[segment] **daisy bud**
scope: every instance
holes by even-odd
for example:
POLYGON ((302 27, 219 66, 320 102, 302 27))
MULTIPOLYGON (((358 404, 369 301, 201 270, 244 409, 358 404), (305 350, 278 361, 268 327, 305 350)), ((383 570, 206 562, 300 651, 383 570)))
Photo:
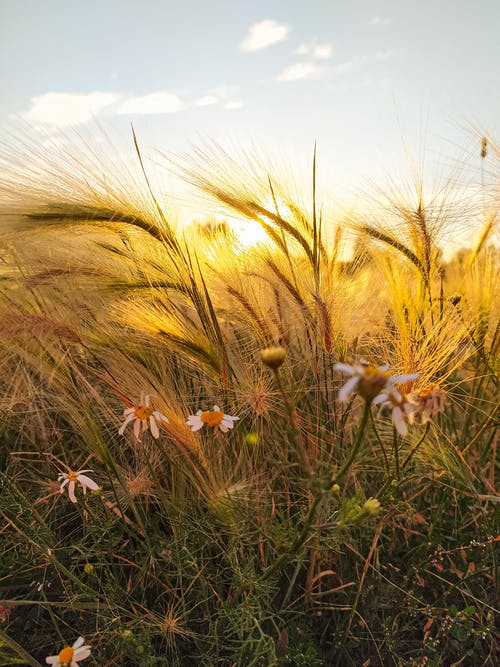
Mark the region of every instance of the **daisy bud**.
POLYGON ((255 446, 259 443, 260 437, 259 439, 259 434, 255 432, 251 432, 245 435, 245 441, 249 446, 255 446))
POLYGON ((278 369, 283 363, 285 359, 286 355, 286 351, 283 347, 279 346, 273 346, 275 347, 266 348, 261 351, 261 359, 264 364, 273 369, 278 369))
POLYGON ((337 494, 340 492, 340 488, 339 484, 336 483, 332 485, 330 489, 332 493, 337 494))
POLYGON ((370 498, 364 502, 363 508, 368 514, 372 516, 376 516, 380 512, 381 506, 380 501, 375 498, 370 498))

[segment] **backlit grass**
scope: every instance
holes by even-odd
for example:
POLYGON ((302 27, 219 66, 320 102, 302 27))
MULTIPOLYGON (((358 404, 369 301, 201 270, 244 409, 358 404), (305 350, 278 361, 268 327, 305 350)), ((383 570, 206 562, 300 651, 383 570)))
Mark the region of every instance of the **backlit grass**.
POLYGON ((236 159, 214 146, 174 160, 177 172, 220 205, 222 214, 253 222, 266 232, 266 241, 246 248, 225 222, 176 228, 149 179, 149 167, 136 142, 138 173, 128 172, 95 154, 66 150, 58 160, 43 154, 21 164, 21 148, 7 155, 0 194, 2 227, 0 277, 0 542, 0 664, 62 664, 80 658, 88 666, 218 665, 369 666, 494 665, 499 643, 494 624, 498 598, 498 475, 499 285, 497 146, 490 141, 481 166, 491 177, 475 196, 471 186, 457 202, 454 176, 429 201, 419 180, 411 193, 401 187, 379 193, 369 215, 352 214, 338 221, 322 210, 313 164, 310 201, 297 200, 261 164, 236 159), (459 225, 470 225, 473 245, 445 259, 446 240, 459 225))

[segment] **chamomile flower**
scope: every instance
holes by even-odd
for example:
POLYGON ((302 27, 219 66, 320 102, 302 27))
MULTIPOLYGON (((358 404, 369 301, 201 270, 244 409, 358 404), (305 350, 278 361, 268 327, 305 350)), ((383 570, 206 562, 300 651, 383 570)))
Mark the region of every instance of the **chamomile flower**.
POLYGON ((374 366, 363 360, 353 365, 349 365, 342 363, 337 363, 333 368, 351 377, 340 390, 338 395, 339 401, 344 402, 348 401, 350 397, 355 390, 368 402, 372 402, 375 397, 387 387, 391 387, 396 384, 413 381, 419 377, 419 374, 391 375, 387 365, 378 367, 374 366))
POLYGON ((398 433, 402 436, 406 436, 408 432, 407 422, 413 422, 413 409, 405 396, 401 393, 392 385, 388 385, 385 391, 377 396, 373 401, 374 406, 378 404, 382 407, 389 407, 392 411, 392 419, 398 433))
POLYGON ((444 411, 447 399, 446 393, 437 385, 432 384, 428 386, 411 392, 408 396, 408 402, 411 404, 414 415, 420 415, 421 423, 424 424, 430 421, 433 416, 444 411))
POLYGON ((210 426, 218 427, 223 432, 227 432, 228 430, 233 428, 235 421, 239 420, 239 417, 224 414, 218 406, 215 404, 212 411, 206 411, 198 410, 195 415, 190 415, 187 420, 186 424, 190 426, 192 431, 198 431, 206 424, 210 426))
POLYGON ((74 643, 72 647, 68 646, 64 647, 57 655, 49 656, 45 660, 47 664, 57 667, 67 666, 72 667, 78 667, 79 662, 89 657, 91 650, 90 646, 84 644, 84 638, 80 636, 74 643))
POLYGON ((75 472, 70 470, 66 473, 61 473, 58 477, 58 482, 60 482, 60 491, 62 494, 67 484, 68 486, 68 495, 71 502, 76 503, 77 499, 75 493, 75 488, 78 483, 80 485, 85 496, 88 487, 90 490, 97 490, 99 487, 97 483, 86 475, 85 473, 92 472, 92 470, 83 470, 75 472))
POLYGON ((168 418, 160 412, 154 409, 150 404, 150 395, 141 396, 141 402, 137 405, 125 409, 123 415, 125 420, 119 430, 119 434, 122 436, 126 428, 129 423, 134 422, 133 431, 136 438, 140 440, 141 427, 143 432, 149 428, 154 438, 159 438, 159 431, 158 424, 169 422, 168 418))

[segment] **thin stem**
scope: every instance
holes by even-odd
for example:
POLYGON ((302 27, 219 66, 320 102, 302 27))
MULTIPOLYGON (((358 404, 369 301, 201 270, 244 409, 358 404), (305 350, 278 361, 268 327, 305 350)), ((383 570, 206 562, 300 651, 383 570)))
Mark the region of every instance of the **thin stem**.
POLYGON ((381 438, 376 425, 375 419, 374 419, 372 410, 370 408, 370 416, 372 424, 373 429, 377 440, 380 446, 383 455, 384 461, 386 468, 388 477, 390 477, 390 464, 388 458, 383 441, 381 438))
POLYGON ((348 456, 344 462, 340 469, 331 481, 330 486, 335 483, 337 483, 345 476, 356 457, 358 453, 363 440, 364 435, 371 411, 371 403, 367 401, 365 404, 364 410, 361 421, 355 441, 348 456))
POLYGON ((400 479, 400 467, 399 456, 398 437, 397 432, 395 428, 393 428, 393 446, 395 466, 395 472, 397 481, 401 480, 400 479))
POLYGON ((424 432, 420 438, 411 450, 404 461, 402 465, 403 470, 421 445, 426 437, 429 431, 430 426, 430 422, 427 422, 425 428, 424 432))

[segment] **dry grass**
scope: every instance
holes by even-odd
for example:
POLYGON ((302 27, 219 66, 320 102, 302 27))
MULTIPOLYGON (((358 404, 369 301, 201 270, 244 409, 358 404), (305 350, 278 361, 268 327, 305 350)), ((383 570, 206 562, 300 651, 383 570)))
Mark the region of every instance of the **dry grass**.
POLYGON ((186 178, 236 216, 259 223, 269 240, 244 252, 223 224, 184 231, 175 228, 148 180, 150 169, 136 142, 139 166, 135 174, 91 151, 65 151, 60 161, 42 152, 29 168, 20 165, 22 146, 6 157, 0 207, 4 228, 0 274, 0 366, 2 433, 0 528, 5 547, 0 569, 1 605, 0 653, 35 665, 81 633, 91 645, 95 665, 191 665, 411 665, 452 664, 493 665, 496 642, 492 619, 495 608, 495 486, 498 413, 499 253, 495 238, 498 185, 482 193, 489 203, 472 248, 445 260, 440 244, 455 224, 470 224, 472 205, 456 205, 454 176, 428 200, 418 178, 410 196, 401 187, 379 197, 371 215, 340 222, 324 218, 314 182, 312 202, 304 204, 255 161, 240 161, 214 146, 175 161, 186 178), (425 425, 417 420, 401 438, 387 409, 377 410, 356 397, 344 404, 337 399, 343 379, 334 364, 361 360, 390 366, 393 374, 418 373, 420 378, 399 387, 404 394, 437 385, 448 395, 446 408, 425 425), (148 432, 137 442, 130 428, 118 435, 123 409, 137 404, 140 394, 151 395, 153 407, 168 418, 157 441, 148 432), (73 505, 58 491, 57 473, 91 467, 101 489, 73 505), (187 416, 216 406, 240 419, 228 434, 207 426, 195 434, 186 423, 187 416), (279 345, 287 352, 283 365, 273 369, 261 363, 261 349, 279 345), (383 510, 371 512, 370 497, 379 499, 383 510), (344 259, 354 234, 352 258, 344 259))

